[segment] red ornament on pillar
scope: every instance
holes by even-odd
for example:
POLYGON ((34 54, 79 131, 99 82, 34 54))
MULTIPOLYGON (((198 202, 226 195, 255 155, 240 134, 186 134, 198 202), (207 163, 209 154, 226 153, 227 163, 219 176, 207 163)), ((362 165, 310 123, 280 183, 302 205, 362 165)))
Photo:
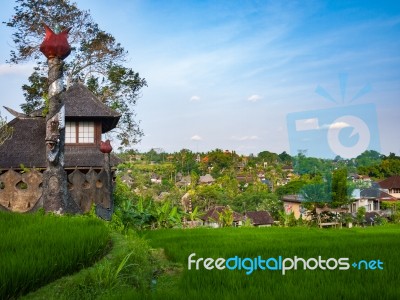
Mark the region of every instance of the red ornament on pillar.
POLYGON ((63 60, 70 54, 71 48, 67 40, 68 34, 71 28, 67 28, 58 34, 54 33, 45 23, 44 25, 46 34, 44 40, 40 46, 40 51, 49 59, 56 57, 63 60))
POLYGON ((112 147, 110 143, 110 140, 106 140, 105 142, 101 141, 100 146, 100 151, 103 153, 107 153, 107 154, 111 152, 113 148, 112 147))

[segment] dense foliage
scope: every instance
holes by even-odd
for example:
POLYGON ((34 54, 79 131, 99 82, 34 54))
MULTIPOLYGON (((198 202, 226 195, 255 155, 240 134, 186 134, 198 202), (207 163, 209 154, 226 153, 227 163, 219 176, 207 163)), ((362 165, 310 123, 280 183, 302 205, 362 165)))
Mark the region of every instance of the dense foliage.
MULTIPOLYGON (((296 194, 303 198, 303 207, 310 210, 311 224, 317 223, 315 209, 327 206, 334 208, 342 207, 349 204, 355 188, 364 188, 369 186, 367 182, 353 181, 355 174, 366 175, 364 171, 381 166, 387 166, 389 161, 400 162, 400 158, 392 154, 387 157, 373 151, 366 151, 355 159, 345 160, 338 157, 332 160, 307 157, 301 153, 292 158, 286 153, 277 154, 267 151, 261 152, 257 155, 243 156, 233 152, 218 149, 205 153, 194 153, 187 149, 168 154, 161 149, 153 149, 146 153, 127 152, 120 156, 126 162, 119 166, 116 194, 117 214, 124 223, 138 229, 180 227, 188 225, 184 221, 190 220, 194 221, 205 214, 207 210, 217 205, 227 206, 235 212, 241 213, 264 210, 269 211, 275 220, 286 226, 305 224, 304 220, 297 221, 284 211, 282 196, 296 194), (211 183, 201 183, 201 177, 209 173, 215 180, 211 183), (192 212, 186 205, 190 201, 192 212), (195 217, 191 213, 196 209, 195 217)), ((395 171, 396 163, 393 163, 391 174, 400 174, 395 171)), ((398 208, 390 208, 394 215, 398 208)), ((352 220, 357 223, 355 214, 352 220)), ((352 216, 347 216, 349 223, 352 216)))

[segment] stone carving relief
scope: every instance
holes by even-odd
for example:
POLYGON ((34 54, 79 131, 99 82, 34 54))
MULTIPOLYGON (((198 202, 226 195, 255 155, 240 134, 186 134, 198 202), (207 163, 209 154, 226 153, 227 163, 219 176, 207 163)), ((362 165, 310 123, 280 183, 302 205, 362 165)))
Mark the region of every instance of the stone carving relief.
POLYGON ((38 171, 34 170, 21 174, 11 169, 1 175, 0 176, 0 204, 9 210, 17 212, 27 212, 33 208, 42 194, 42 187, 41 187, 43 175, 38 171))
POLYGON ((90 211, 91 206, 93 203, 97 204, 101 204, 105 208, 111 208, 110 187, 109 188, 107 173, 102 169, 98 174, 94 169, 90 169, 87 174, 82 173, 80 170, 76 169, 68 176, 69 183, 70 181, 69 189, 72 196, 83 212, 87 212, 90 211))
MULTIPOLYGON (((43 190, 42 186, 43 180, 43 175, 41 172, 34 170, 21 174, 11 169, 0 175, 0 205, 8 210, 16 212, 28 212, 34 207, 41 197, 43 190)), ((68 177, 68 188, 74 200, 84 213, 89 212, 93 203, 98 204, 105 209, 112 209, 111 194, 112 189, 109 183, 106 171, 103 169, 98 173, 94 169, 90 169, 86 174, 76 168, 68 177)), ((57 177, 52 176, 49 181, 49 189, 53 192, 57 192, 59 186, 57 177)))

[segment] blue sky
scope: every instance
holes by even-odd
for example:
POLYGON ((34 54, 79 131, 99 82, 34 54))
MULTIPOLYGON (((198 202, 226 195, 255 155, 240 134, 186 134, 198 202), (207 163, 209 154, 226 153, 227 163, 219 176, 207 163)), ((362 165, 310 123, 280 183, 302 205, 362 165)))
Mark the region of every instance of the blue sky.
MULTIPOLYGON (((324 119, 328 109, 340 114, 340 106, 346 114, 350 105, 375 104, 377 115, 371 117, 360 115, 363 110, 353 112, 369 126, 372 121, 379 131, 371 130, 370 139, 380 143, 379 151, 386 154, 393 152, 400 155, 400 77, 400 5, 398 1, 160 1, 118 1, 118 5, 112 1, 77 0, 78 6, 83 9, 90 9, 92 16, 101 28, 113 34, 129 52, 129 65, 146 78, 149 86, 144 89, 137 107, 137 116, 146 135, 137 147, 141 152, 154 148, 161 148, 168 152, 186 148, 196 151, 207 151, 216 148, 234 150, 241 154, 258 153, 262 150, 295 152, 298 145, 294 140, 296 135, 287 123, 289 114, 316 111, 321 130, 328 125, 324 119), (352 101, 353 97, 365 87, 368 92, 352 101), (330 95, 317 93, 317 87, 330 95)), ((3 24, 0 28, 0 88, 2 92, 0 103, 18 110, 23 99, 20 87, 31 73, 31 64, 11 67, 5 64, 12 46, 10 32, 3 24)), ((5 20, 12 15, 14 2, 2 5, 0 19, 5 20)), ((327 138, 303 144, 311 155, 320 143, 328 143, 327 138)), ((9 117, 2 108, 1 114, 9 117)))

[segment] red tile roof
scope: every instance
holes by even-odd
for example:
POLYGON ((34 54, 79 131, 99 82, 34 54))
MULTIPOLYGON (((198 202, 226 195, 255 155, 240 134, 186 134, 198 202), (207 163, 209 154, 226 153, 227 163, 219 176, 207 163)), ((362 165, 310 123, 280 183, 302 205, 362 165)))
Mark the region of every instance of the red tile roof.
POLYGON ((392 176, 379 182, 380 187, 386 189, 400 188, 400 175, 395 175, 397 176, 392 176))

